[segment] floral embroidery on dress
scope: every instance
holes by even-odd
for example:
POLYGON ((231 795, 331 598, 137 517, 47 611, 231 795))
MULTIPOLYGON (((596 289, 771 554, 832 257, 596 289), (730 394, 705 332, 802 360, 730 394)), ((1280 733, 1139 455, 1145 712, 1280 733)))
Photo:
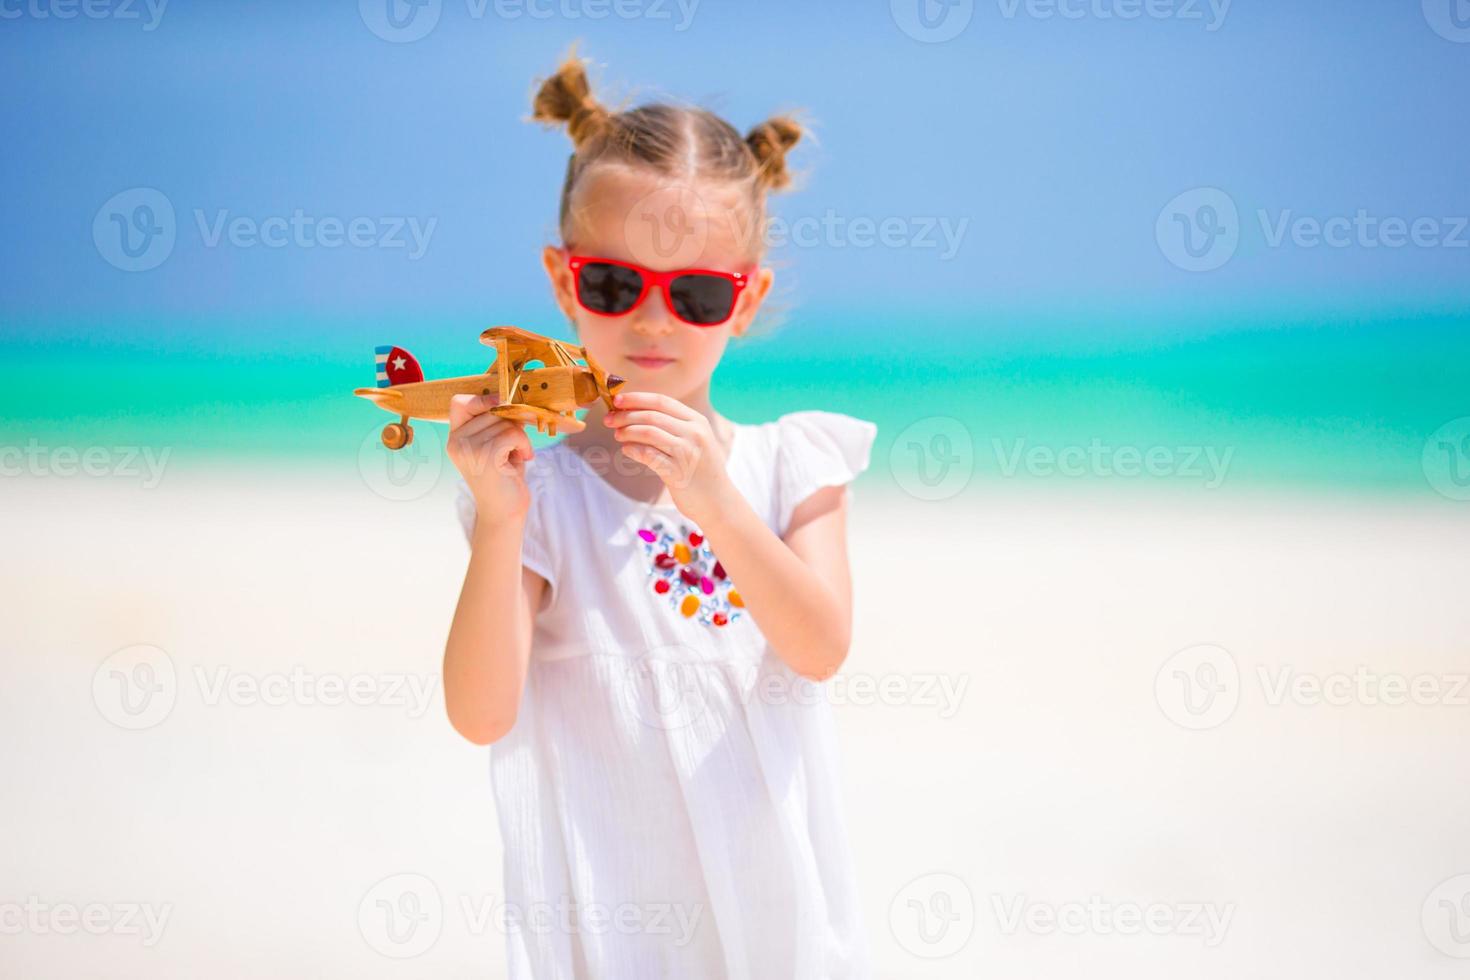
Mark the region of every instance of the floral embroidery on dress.
POLYGON ((655 519, 649 527, 639 529, 638 534, 651 564, 649 573, 650 587, 656 594, 667 597, 672 607, 685 617, 696 619, 707 626, 723 627, 739 619, 745 613, 743 600, 703 537, 699 532, 682 523, 676 526, 655 519))

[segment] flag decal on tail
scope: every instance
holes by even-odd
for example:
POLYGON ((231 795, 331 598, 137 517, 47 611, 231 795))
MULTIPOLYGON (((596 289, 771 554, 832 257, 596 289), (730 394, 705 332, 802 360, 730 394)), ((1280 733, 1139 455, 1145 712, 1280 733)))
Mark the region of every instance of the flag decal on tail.
POLYGON ((376 370, 376 386, 382 388, 404 384, 420 382, 424 380, 422 369, 411 353, 398 346, 377 346, 375 350, 376 370))

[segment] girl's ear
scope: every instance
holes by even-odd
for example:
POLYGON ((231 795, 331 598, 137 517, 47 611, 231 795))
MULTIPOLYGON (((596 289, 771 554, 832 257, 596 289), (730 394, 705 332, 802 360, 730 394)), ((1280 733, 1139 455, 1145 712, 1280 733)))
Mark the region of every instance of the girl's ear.
POLYGON ((549 278, 555 300, 566 317, 575 325, 575 315, 576 305, 573 275, 566 262, 563 251, 558 246, 548 245, 543 249, 543 264, 549 278))
POLYGON ((732 332, 733 336, 740 337, 748 330, 771 288, 774 280, 774 269, 763 266, 758 268, 749 285, 743 290, 739 300, 734 320, 732 332))

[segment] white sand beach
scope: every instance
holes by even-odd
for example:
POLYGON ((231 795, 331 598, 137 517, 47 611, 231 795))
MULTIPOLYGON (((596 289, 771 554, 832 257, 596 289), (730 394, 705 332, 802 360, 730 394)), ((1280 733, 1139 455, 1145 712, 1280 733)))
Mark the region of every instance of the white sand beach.
MULTIPOLYGON (((1122 490, 1097 484, 980 486, 943 502, 921 502, 874 477, 854 490, 855 648, 831 692, 841 725, 849 823, 879 977, 1359 978, 1464 976, 1470 951, 1470 878, 1470 722, 1470 504, 1288 493, 1122 490)), ((415 500, 390 501, 361 479, 262 467, 171 472, 151 490, 129 480, 25 478, 0 481, 2 605, 0 712, 7 762, 0 888, 0 974, 10 977, 502 977, 499 842, 484 750, 460 741, 445 721, 436 672, 467 554, 445 477, 415 500)))

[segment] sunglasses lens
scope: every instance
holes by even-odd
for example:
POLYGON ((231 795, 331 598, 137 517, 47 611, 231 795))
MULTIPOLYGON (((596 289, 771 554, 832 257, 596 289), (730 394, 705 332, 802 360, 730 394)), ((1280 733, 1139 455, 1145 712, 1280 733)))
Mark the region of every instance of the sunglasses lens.
POLYGON ((733 311, 735 295, 734 283, 729 279, 718 276, 691 274, 675 278, 669 285, 669 297, 678 316, 692 323, 710 326, 722 323, 729 318, 733 311))
POLYGON ((620 315, 632 309, 644 289, 641 275, 635 270, 607 263, 594 262, 583 265, 579 271, 578 284, 579 298, 590 311, 606 315, 620 315))

